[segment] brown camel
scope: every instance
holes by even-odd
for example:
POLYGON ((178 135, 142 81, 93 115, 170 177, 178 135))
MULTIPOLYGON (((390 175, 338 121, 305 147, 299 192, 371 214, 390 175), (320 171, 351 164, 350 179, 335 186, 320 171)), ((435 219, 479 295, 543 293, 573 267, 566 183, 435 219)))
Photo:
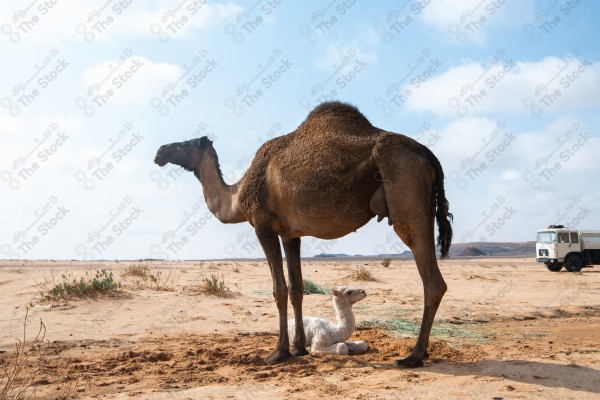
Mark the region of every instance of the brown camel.
POLYGON ((201 183, 208 208, 222 223, 239 223, 247 221, 252 225, 270 266, 273 283, 273 292, 279 313, 279 337, 275 351, 268 358, 268 362, 281 362, 292 356, 306 355, 302 313, 303 286, 300 253, 300 238, 306 235, 328 240, 338 238, 355 231, 377 215, 379 221, 385 217, 404 243, 412 250, 424 287, 424 312, 418 339, 410 355, 395 363, 410 367, 422 366, 434 317, 447 287, 437 266, 433 219, 437 219, 441 257, 447 256, 452 238, 451 215, 445 195, 443 171, 438 159, 427 147, 408 137, 375 128, 355 107, 339 102, 329 102, 317 106, 294 132, 267 141, 257 152, 248 170, 239 182, 229 186, 223 181, 216 152, 207 137, 161 146, 156 155, 155 163, 162 167, 170 162, 193 172, 201 183), (284 275, 280 239, 285 253, 289 283, 289 296, 294 310, 295 328, 292 353, 290 353, 287 319, 287 285, 284 275))

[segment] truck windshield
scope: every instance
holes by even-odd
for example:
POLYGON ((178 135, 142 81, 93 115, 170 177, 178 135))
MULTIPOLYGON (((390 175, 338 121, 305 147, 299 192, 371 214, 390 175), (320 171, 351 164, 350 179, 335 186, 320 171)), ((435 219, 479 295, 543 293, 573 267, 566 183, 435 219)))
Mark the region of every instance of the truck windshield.
POLYGON ((556 232, 552 231, 548 231, 546 232, 539 232, 537 236, 537 242, 540 243, 555 243, 556 241, 556 232))

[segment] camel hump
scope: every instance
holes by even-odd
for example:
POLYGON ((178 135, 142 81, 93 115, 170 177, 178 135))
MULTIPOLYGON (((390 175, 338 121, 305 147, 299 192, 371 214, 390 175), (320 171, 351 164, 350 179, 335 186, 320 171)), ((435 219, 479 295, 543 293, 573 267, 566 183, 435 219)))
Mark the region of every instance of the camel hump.
POLYGON ((373 131, 373 127, 369 121, 355 106, 345 103, 336 101, 332 102, 326 102, 319 105, 311 111, 305 120, 297 130, 309 132, 315 130, 323 131, 321 130, 328 128, 339 132, 368 134, 373 131))

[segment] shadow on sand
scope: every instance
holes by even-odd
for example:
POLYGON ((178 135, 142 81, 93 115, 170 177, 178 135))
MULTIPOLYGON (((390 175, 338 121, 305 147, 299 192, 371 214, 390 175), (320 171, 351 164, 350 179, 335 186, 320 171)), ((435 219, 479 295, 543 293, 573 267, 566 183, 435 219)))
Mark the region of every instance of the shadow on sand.
MULTIPOLYGON (((503 378, 517 382, 542 386, 550 388, 563 388, 576 391, 584 391, 600 395, 600 370, 581 366, 575 364, 571 365, 520 360, 486 360, 471 362, 463 362, 440 360, 437 364, 425 364, 423 371, 456 376, 483 376, 503 378)), ((363 363, 362 365, 384 370, 399 369, 395 364, 387 364, 363 363)), ((422 369, 413 370, 417 372, 422 369)))
POLYGON ((518 382, 543 386, 551 388, 564 388, 577 391, 583 391, 600 394, 600 370, 576 365, 519 360, 484 360, 475 362, 443 362, 426 367, 427 371, 457 376, 476 375, 481 375, 493 377, 500 377, 518 382))

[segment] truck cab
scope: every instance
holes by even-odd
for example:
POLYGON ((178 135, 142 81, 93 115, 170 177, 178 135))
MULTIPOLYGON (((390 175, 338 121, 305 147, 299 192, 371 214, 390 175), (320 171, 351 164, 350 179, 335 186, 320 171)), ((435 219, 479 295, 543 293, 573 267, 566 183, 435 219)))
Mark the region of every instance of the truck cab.
POLYGON ((578 272, 586 265, 596 264, 600 261, 598 258, 600 251, 600 239, 600 232, 596 231, 583 231, 567 228, 562 225, 550 225, 545 229, 537 231, 536 250, 536 262, 543 262, 550 271, 557 272, 564 267, 570 272, 578 272))

